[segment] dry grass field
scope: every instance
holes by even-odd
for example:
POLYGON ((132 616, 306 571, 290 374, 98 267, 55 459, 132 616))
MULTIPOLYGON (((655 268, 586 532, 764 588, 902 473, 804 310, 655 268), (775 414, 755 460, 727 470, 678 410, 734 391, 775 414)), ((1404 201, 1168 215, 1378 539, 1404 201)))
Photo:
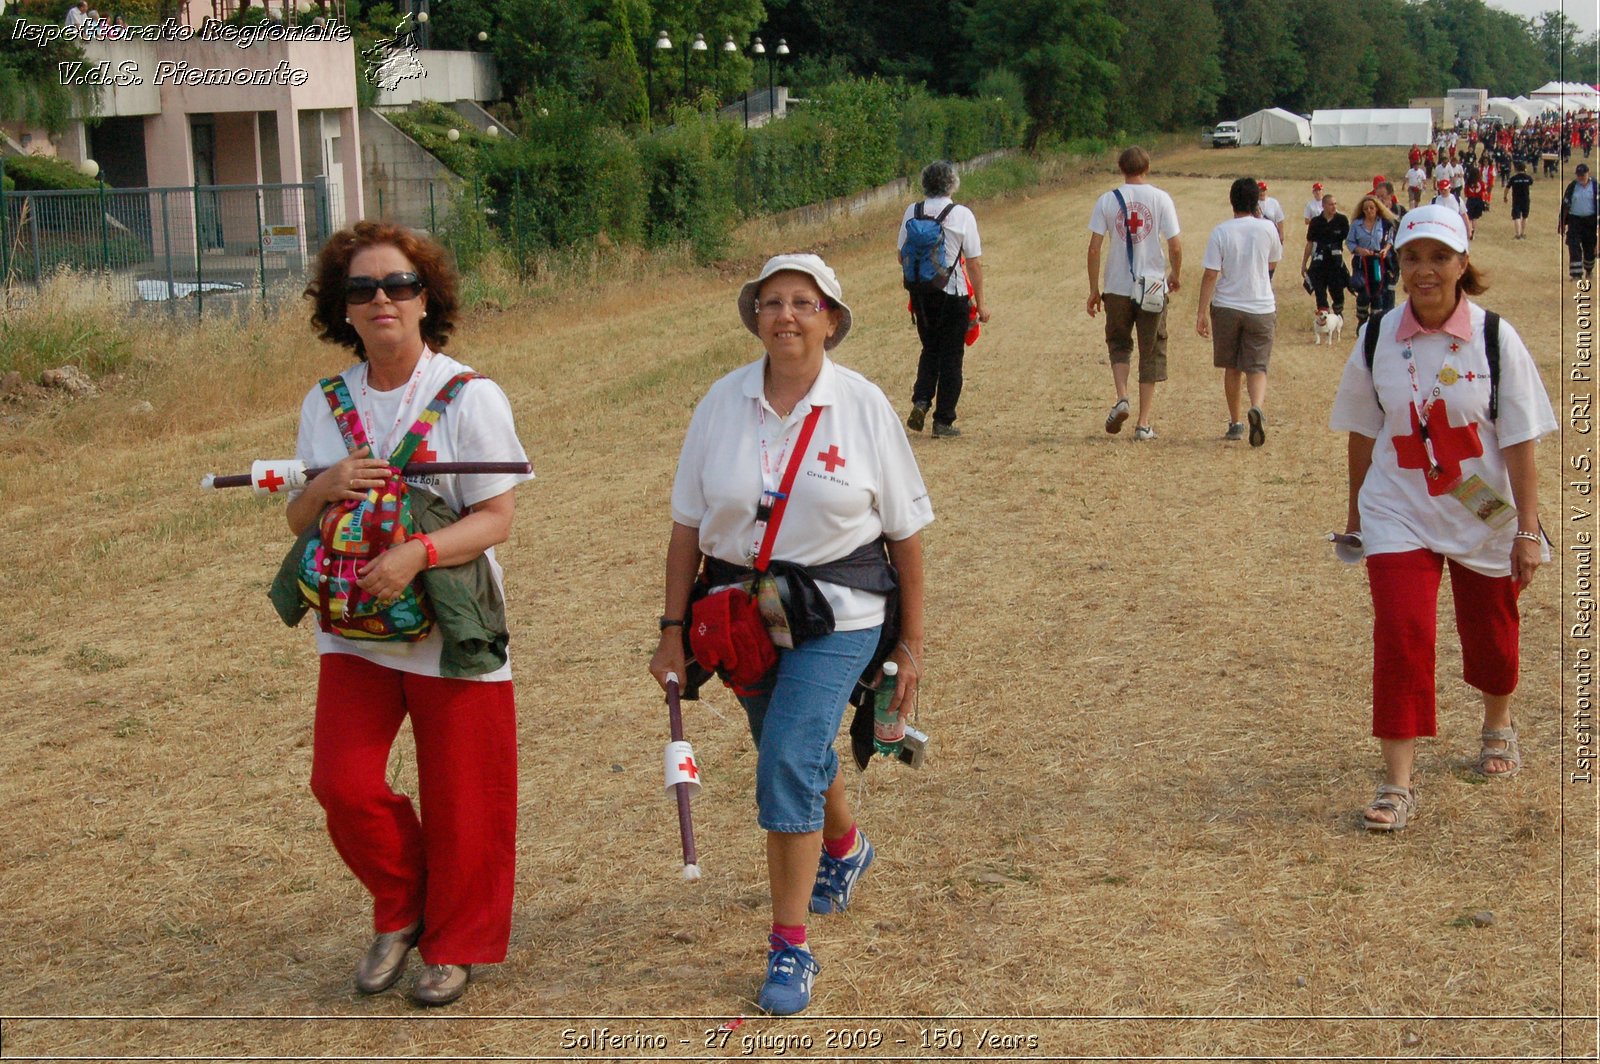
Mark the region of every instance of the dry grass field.
MULTIPOLYGON (((858 325, 837 356, 907 405, 916 347, 893 260, 894 210, 810 230, 751 228, 718 270, 633 268, 466 320, 450 350, 505 386, 540 479, 522 489, 506 564, 519 695, 522 783, 517 905, 510 954, 442 1015, 413 1010, 399 992, 362 999, 350 976, 371 931, 364 894, 333 853, 308 786, 315 658, 308 632, 282 628, 263 592, 288 542, 279 502, 197 491, 198 477, 292 452, 299 396, 344 360, 312 339, 301 307, 246 328, 222 320, 177 333, 152 325, 131 366, 99 399, 30 408, 0 431, 1 801, 9 813, 0 852, 0 1055, 36 1059, 427 1059, 918 1058, 1595 1059, 1595 788, 1568 783, 1561 563, 1546 568, 1524 596, 1523 675, 1515 705, 1527 765, 1515 780, 1481 783, 1469 774, 1479 721, 1443 598, 1439 669, 1441 733, 1418 756, 1419 814, 1399 837, 1365 836, 1354 816, 1377 782, 1378 744, 1369 737, 1370 611, 1362 571, 1339 566, 1320 537, 1345 515, 1344 439, 1325 427, 1355 318, 1340 349, 1313 348, 1294 235, 1277 281, 1280 309, 1264 449, 1224 443, 1220 377, 1192 323, 1208 230, 1227 216, 1227 179, 1247 172, 1271 181, 1294 233, 1313 177, 1351 206, 1376 172, 1404 172, 1397 150, 1187 149, 1157 155, 1154 178, 1179 204, 1186 261, 1152 444, 1101 429, 1112 394, 1100 324, 1083 313, 1085 225, 1092 200, 1113 183, 1109 162, 978 207, 994 319, 968 356, 960 440, 913 439, 939 518, 926 532, 929 640, 919 725, 934 737, 925 770, 877 765, 851 787, 880 856, 850 912, 811 924, 822 971, 810 1015, 783 1022, 753 1016, 718 1045, 708 1029, 754 1010, 769 915, 750 746, 738 705, 720 688, 686 714, 707 787, 694 808, 705 880, 681 883, 673 809, 660 792, 666 712, 644 665, 655 642, 671 474, 692 406, 716 377, 760 353, 734 312, 735 290, 769 252, 815 248, 837 268, 858 325)), ((1529 240, 1514 244, 1506 205, 1494 204, 1473 251, 1493 285, 1484 299, 1527 338, 1557 398, 1574 330, 1550 180, 1538 181, 1529 240)), ((1546 526, 1564 535, 1560 442, 1538 452, 1546 526)), ((393 773, 408 788, 414 761, 403 732, 393 773)))

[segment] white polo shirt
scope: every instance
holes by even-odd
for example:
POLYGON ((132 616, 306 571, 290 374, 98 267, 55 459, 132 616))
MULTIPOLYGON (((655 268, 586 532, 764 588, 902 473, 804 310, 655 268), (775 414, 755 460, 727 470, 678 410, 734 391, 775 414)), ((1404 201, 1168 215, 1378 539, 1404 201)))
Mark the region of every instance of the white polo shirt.
MULTIPOLYGON (((898 416, 880 389, 860 374, 825 358, 816 382, 785 420, 764 400, 764 356, 718 380, 695 409, 682 449, 670 501, 673 521, 698 529, 700 552, 736 565, 752 565, 756 509, 763 492, 762 442, 765 438, 774 489, 781 483, 805 418, 814 406, 824 407, 804 454, 775 541, 772 557, 807 566, 833 561, 882 536, 898 542, 914 534, 934 520, 931 502, 898 416)), ((837 631, 868 629, 884 621, 885 596, 819 581, 819 588, 835 612, 837 631)))
POLYGON ((1202 269, 1220 271, 1211 305, 1255 314, 1274 313, 1276 305, 1268 268, 1283 257, 1276 226, 1264 218, 1245 216, 1220 223, 1212 231, 1202 259, 1202 269))
MULTIPOLYGON (((981 243, 976 218, 967 206, 956 204, 943 223, 945 242, 945 261, 954 264, 959 258, 976 259, 982 255, 981 243)), ((958 266, 953 266, 944 291, 948 294, 962 296, 971 294, 963 272, 958 266)), ((929 198, 923 201, 924 216, 935 219, 953 201, 947 196, 929 198)), ((897 251, 904 246, 906 238, 906 225, 914 216, 916 202, 906 208, 897 235, 897 251)))
MULTIPOLYGON (((423 445, 432 454, 413 455, 413 461, 527 462, 527 456, 517 437, 510 404, 502 390, 490 379, 480 379, 467 382, 428 434, 423 445)), ((376 455, 386 458, 421 413, 453 376, 470 368, 445 355, 425 350, 423 369, 414 389, 410 383, 382 393, 367 388, 367 364, 359 363, 342 373, 376 455)), ((437 625, 426 638, 415 643, 359 641, 316 630, 318 653, 348 653, 399 671, 438 677, 442 639, 437 625)), ((313 386, 302 402, 296 456, 309 467, 329 467, 349 454, 321 387, 313 386)), ((406 478, 409 484, 433 491, 459 513, 480 502, 499 495, 534 477, 530 474, 427 475, 406 478)), ((510 659, 499 671, 467 678, 479 682, 511 679, 510 659)), ((494 579, 503 594, 502 571, 491 548, 485 552, 494 579)))
POLYGON ((1408 189, 1422 189, 1427 180, 1427 175, 1425 171, 1421 166, 1410 168, 1406 173, 1405 178, 1405 184, 1408 189))
POLYGON ((1498 421, 1490 421, 1487 353, 1484 346, 1484 309, 1469 303, 1471 339, 1463 342, 1443 331, 1419 333, 1409 340, 1417 372, 1419 396, 1413 392, 1404 346, 1395 339, 1406 303, 1383 315, 1372 372, 1367 369, 1363 339, 1360 335, 1344 370, 1330 418, 1331 429, 1358 433, 1375 440, 1372 462, 1358 496, 1364 551, 1369 555, 1428 548, 1486 576, 1509 576, 1515 519, 1495 529, 1473 514, 1454 495, 1429 496, 1423 470, 1400 468, 1393 438, 1412 435, 1411 404, 1426 401, 1437 379, 1451 427, 1476 423, 1484 455, 1461 461, 1462 478, 1480 477, 1507 504, 1515 504, 1501 449, 1555 432, 1558 424, 1536 366, 1526 346, 1508 322, 1501 322, 1498 421), (1447 360, 1452 372, 1441 374, 1447 360))
POLYGON ((1166 254, 1166 242, 1179 235, 1179 220, 1173 201, 1165 191, 1147 183, 1124 183, 1119 189, 1127 206, 1126 215, 1113 192, 1104 193, 1097 201, 1088 225, 1089 232, 1103 237, 1102 249, 1106 257, 1102 292, 1127 297, 1132 296, 1134 272, 1128 262, 1128 223, 1131 218, 1135 269, 1140 276, 1165 275, 1169 272, 1166 254))

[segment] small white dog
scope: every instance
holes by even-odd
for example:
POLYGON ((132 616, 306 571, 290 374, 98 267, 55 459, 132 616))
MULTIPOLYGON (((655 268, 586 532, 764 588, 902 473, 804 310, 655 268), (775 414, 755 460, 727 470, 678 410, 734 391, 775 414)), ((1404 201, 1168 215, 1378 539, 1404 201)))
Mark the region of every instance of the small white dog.
POLYGON ((1318 309, 1315 315, 1313 327, 1314 345, 1320 345, 1325 338, 1330 347, 1341 338, 1343 320, 1341 316, 1329 309, 1318 309))

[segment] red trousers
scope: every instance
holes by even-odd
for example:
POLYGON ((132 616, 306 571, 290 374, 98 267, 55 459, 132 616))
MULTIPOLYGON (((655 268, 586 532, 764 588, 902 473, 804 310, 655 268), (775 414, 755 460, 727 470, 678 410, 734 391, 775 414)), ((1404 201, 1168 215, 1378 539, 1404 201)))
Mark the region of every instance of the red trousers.
MULTIPOLYGON (((1404 739, 1436 735, 1435 681, 1437 597, 1445 560, 1440 554, 1419 550, 1371 555, 1365 559, 1374 609, 1373 735, 1381 739, 1404 739)), ((1518 587, 1511 577, 1487 577, 1450 560, 1451 588, 1463 656, 1463 680, 1489 695, 1509 695, 1516 688, 1519 665, 1518 587)))
POLYGON ((517 798, 517 742, 513 686, 509 681, 487 683, 415 675, 380 666, 353 655, 324 654, 321 663, 315 720, 311 789, 326 812, 328 831, 341 858, 374 897, 374 929, 378 934, 399 930, 421 917, 425 928, 418 948, 426 963, 459 965, 502 962, 508 946, 513 892, 517 798), (389 753, 404 717, 410 715, 414 735, 421 817, 407 797, 392 792, 386 779, 389 753))

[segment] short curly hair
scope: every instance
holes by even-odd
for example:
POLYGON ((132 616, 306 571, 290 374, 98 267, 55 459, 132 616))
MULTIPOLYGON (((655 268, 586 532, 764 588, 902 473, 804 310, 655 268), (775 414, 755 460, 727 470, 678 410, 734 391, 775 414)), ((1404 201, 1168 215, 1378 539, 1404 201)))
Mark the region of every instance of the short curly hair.
POLYGON ((458 308, 457 276, 448 251, 433 239, 402 226, 383 221, 364 220, 334 234, 322 247, 316 262, 314 276, 302 294, 314 301, 311 323, 320 339, 350 348, 363 363, 367 359, 361 337, 346 320, 345 291, 350 263, 360 251, 377 246, 393 246, 412 262, 427 291, 428 313, 420 322, 421 336, 432 350, 443 350, 455 325, 458 308))

